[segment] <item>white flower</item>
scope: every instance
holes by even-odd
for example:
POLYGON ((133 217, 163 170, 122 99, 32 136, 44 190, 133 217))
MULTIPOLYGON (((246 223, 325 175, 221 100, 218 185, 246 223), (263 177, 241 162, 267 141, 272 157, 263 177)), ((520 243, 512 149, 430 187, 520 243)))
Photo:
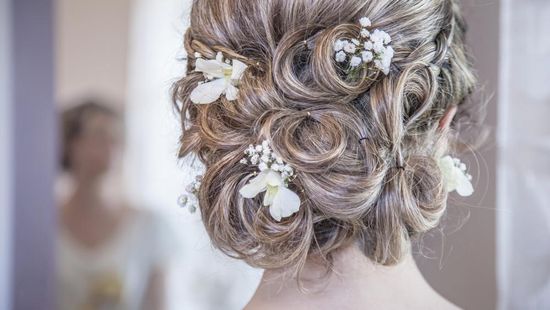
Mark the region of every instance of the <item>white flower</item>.
POLYGON ((251 157, 250 158, 250 162, 254 165, 258 164, 259 160, 259 155, 256 154, 251 157))
POLYGON ((369 27, 371 26, 371 22, 369 18, 365 17, 362 17, 359 21, 362 27, 369 27))
POLYGON ((369 51, 363 51, 362 54, 362 58, 363 62, 367 63, 372 61, 374 57, 373 53, 369 51))
POLYGON ((382 57, 382 62, 384 65, 384 66, 389 68, 390 65, 393 57, 394 55, 394 51, 392 47, 390 46, 384 50, 382 57))
POLYGON ((334 51, 337 52, 342 50, 345 44, 345 41, 338 39, 340 40, 337 40, 334 44, 334 51))
POLYGON ((391 41, 391 36, 387 33, 383 31, 380 32, 382 32, 383 42, 383 43, 387 45, 387 44, 391 43, 392 39, 391 41))
POLYGON ((206 104, 214 102, 219 99, 221 95, 225 94, 226 98, 231 101, 237 99, 238 89, 238 83, 247 67, 244 63, 238 60, 232 60, 232 65, 224 62, 222 53, 218 53, 215 60, 206 60, 202 58, 197 58, 195 72, 202 72, 208 80, 208 81, 199 85, 191 92, 190 99, 194 104, 206 104))
POLYGON ((263 171, 258 175, 249 181, 249 183, 241 188, 239 192, 244 198, 253 198, 260 193, 265 191, 263 202, 263 206, 269 206, 270 215, 277 221, 279 221, 283 218, 291 216, 298 211, 301 203, 299 196, 285 186, 284 181, 280 173, 269 169, 263 171))
POLYGON ((362 17, 360 21, 362 27, 360 33, 360 37, 356 39, 351 39, 351 42, 347 40, 338 40, 335 44, 335 49, 336 53, 335 58, 337 62, 344 62, 349 59, 349 67, 355 68, 363 63, 366 64, 372 62, 374 63, 374 67, 381 71, 385 74, 389 74, 392 60, 394 56, 394 49, 389 45, 392 41, 391 36, 387 33, 379 29, 375 29, 371 32, 366 28, 371 26, 371 21, 366 17, 362 17), (362 50, 358 51, 356 50, 362 47, 362 50))
POLYGON ((362 61, 362 59, 361 58, 357 56, 353 56, 350 61, 350 66, 352 67, 356 67, 360 65, 362 61))
POLYGON ((341 51, 337 53, 336 54, 335 58, 337 62, 344 62, 346 60, 347 56, 347 54, 345 52, 341 51))
POLYGON ((445 188, 447 192, 455 191, 461 196, 470 196, 474 191, 473 187, 471 183, 471 176, 465 172, 465 165, 461 163, 459 159, 447 155, 441 158, 438 163, 440 169, 445 183, 445 188))
POLYGON ((356 51, 357 46, 354 44, 350 42, 348 42, 344 47, 344 51, 348 53, 355 53, 356 51))
POLYGON ((370 41, 366 41, 364 44, 364 49, 367 50, 372 50, 373 48, 373 42, 369 40, 370 41))
POLYGON ((383 35, 381 30, 377 29, 375 29, 371 34, 370 38, 373 42, 377 42, 379 41, 383 43, 383 35))
POLYGON ((382 41, 374 41, 373 48, 374 52, 377 53, 381 53, 383 52, 385 48, 382 41))
POLYGON ((284 217, 290 216, 299 210, 300 204, 300 200, 298 195, 287 188, 288 184, 292 179, 291 178, 294 174, 293 169, 288 165, 284 164, 282 158, 276 154, 270 149, 268 140, 264 140, 261 145, 249 146, 245 153, 253 165, 258 165, 259 174, 250 180, 249 183, 242 187, 239 192, 244 198, 252 198, 261 192, 265 192, 263 203, 264 206, 270 206, 269 210, 271 215, 275 220, 279 221, 284 217), (263 150, 261 159, 262 161, 258 164, 259 153, 263 150), (267 149, 269 153, 264 153, 267 149))

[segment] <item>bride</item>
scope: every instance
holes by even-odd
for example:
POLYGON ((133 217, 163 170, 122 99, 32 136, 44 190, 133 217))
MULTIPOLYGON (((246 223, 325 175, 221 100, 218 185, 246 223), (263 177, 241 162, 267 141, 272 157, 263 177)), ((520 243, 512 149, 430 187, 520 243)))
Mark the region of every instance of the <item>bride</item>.
POLYGON ((265 270, 263 280, 245 309, 451 309, 458 308, 436 292, 423 278, 411 256, 411 243, 420 235, 437 226, 445 210, 448 193, 455 191, 462 196, 471 195, 473 188, 466 166, 452 154, 458 152, 458 122, 455 118, 468 121, 463 103, 476 84, 464 45, 465 24, 455 0, 316 0, 197 0, 193 3, 190 27, 185 36, 185 47, 189 56, 187 75, 174 85, 174 98, 183 123, 180 156, 195 155, 204 163, 205 171, 189 189, 189 196, 182 202, 192 208, 198 205, 205 226, 215 246, 227 254, 265 270))

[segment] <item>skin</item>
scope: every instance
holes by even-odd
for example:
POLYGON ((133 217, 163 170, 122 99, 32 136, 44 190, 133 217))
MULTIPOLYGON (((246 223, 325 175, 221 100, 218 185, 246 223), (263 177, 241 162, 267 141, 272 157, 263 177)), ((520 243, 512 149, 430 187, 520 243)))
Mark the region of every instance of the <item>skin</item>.
MULTIPOLYGON (((371 309, 383 310, 388 309, 413 309, 431 310, 460 309, 440 295, 428 284, 418 268, 410 251, 399 264, 392 266, 385 266, 377 265, 364 255, 356 245, 351 245, 336 254, 333 271, 328 278, 321 278, 325 269, 312 258, 307 261, 301 276, 303 288, 308 291, 301 290, 295 278, 287 275, 284 270, 265 270, 260 284, 245 310, 269 310, 282 309, 305 310, 313 309, 318 310, 338 309, 342 310, 371 309)), ((440 121, 439 130, 446 130, 450 124, 456 112, 456 107, 450 107, 440 121)))
MULTIPOLYGON (((114 159, 120 148, 120 130, 115 119, 107 115, 97 114, 92 116, 85 122, 82 134, 73 141, 69 147, 69 156, 71 164, 70 173, 75 182, 75 190, 64 204, 60 205, 60 224, 71 237, 83 247, 93 250, 100 248, 107 243, 117 234, 120 227, 135 214, 130 208, 115 202, 110 201, 102 195, 101 186, 104 177, 112 168, 114 159)), ((159 267, 155 268, 147 280, 145 297, 146 309, 163 309, 162 303, 164 276, 163 268, 159 267)))

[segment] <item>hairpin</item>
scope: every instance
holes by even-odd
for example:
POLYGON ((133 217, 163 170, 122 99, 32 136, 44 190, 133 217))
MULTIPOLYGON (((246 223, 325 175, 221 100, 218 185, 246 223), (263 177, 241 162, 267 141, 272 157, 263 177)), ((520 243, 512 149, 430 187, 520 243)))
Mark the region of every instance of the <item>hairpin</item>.
POLYGON ((283 162, 282 158, 272 151, 267 140, 265 140, 259 145, 250 145, 245 151, 247 158, 241 159, 240 164, 250 164, 258 167, 259 173, 255 172, 253 178, 244 186, 238 192, 245 198, 255 198, 260 192, 265 192, 263 200, 263 206, 269 207, 270 215, 277 221, 290 216, 298 211, 301 203, 299 196, 294 192, 288 188, 288 184, 293 180, 295 176, 293 168, 283 162))
POLYGON ((230 60, 224 58, 222 53, 218 51, 216 58, 207 60, 203 59, 201 53, 195 53, 196 62, 195 65, 195 71, 204 73, 205 81, 198 82, 198 86, 190 93, 190 100, 196 104, 206 104, 214 102, 220 98, 224 94, 227 100, 232 101, 237 99, 239 82, 247 68, 246 64, 236 59, 230 60))
POLYGON ((446 155, 439 160, 438 164, 442 174, 445 187, 446 191, 449 192, 455 191, 461 196, 470 196, 474 191, 471 181, 472 180, 472 176, 466 172, 467 168, 465 164, 460 161, 460 159, 456 158, 446 155))
POLYGON ((389 34, 381 30, 377 29, 370 31, 371 23, 370 18, 364 17, 359 20, 361 27, 359 38, 350 40, 344 39, 339 39, 334 43, 335 59, 338 63, 348 63, 348 74, 361 66, 366 67, 369 63, 373 62, 375 67, 387 75, 389 71, 394 52, 393 48, 389 45, 391 42, 391 38, 389 34))
POLYGON ((183 208, 187 208, 190 213, 194 213, 198 207, 198 203, 197 194, 200 188, 202 179, 202 175, 197 175, 194 181, 189 184, 186 188, 187 194, 184 194, 178 197, 178 205, 183 208))

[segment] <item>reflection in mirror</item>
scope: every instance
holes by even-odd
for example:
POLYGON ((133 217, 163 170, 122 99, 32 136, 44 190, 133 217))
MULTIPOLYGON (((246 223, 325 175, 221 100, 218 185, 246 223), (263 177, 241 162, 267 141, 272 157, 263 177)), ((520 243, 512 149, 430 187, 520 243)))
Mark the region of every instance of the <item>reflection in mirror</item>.
POLYGON ((56 0, 56 97, 59 113, 59 171, 56 188, 58 211, 58 226, 56 262, 58 309, 241 309, 249 299, 258 283, 261 272, 242 263, 228 258, 213 249, 198 214, 191 214, 178 206, 177 200, 192 174, 190 161, 177 161, 177 140, 179 122, 173 111, 169 94, 172 82, 185 70, 182 40, 188 18, 190 1, 171 0, 165 1, 146 0, 92 1, 56 0))
POLYGON ((59 187, 59 224, 57 246, 58 300, 60 309, 161 309, 165 268, 170 250, 166 241, 169 237, 161 220, 150 212, 128 206, 119 194, 117 179, 120 169, 120 151, 122 144, 121 118, 119 114, 107 104, 88 99, 64 111, 61 116, 62 148, 60 155, 61 172, 59 187))

